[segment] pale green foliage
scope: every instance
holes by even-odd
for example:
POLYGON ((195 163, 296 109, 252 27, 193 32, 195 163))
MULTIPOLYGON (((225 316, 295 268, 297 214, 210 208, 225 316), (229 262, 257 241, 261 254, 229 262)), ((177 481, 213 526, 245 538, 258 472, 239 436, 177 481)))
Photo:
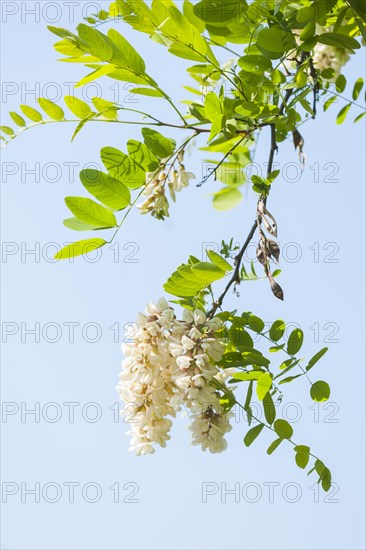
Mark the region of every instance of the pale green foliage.
MULTIPOLYGON (((349 84, 341 71, 343 65, 361 46, 366 37, 364 0, 275 0, 246 2, 242 0, 202 0, 193 4, 187 0, 176 5, 170 0, 157 0, 147 3, 142 0, 116 0, 107 11, 103 10, 78 25, 76 32, 54 27, 48 27, 60 40, 54 45, 63 63, 79 63, 88 70, 80 75, 79 87, 101 77, 132 83, 134 93, 151 98, 152 109, 155 101, 165 101, 171 112, 166 121, 160 120, 154 114, 127 108, 105 98, 93 98, 90 104, 71 96, 63 98, 69 112, 45 98, 39 98, 37 108, 21 104, 21 114, 12 110, 10 117, 15 126, 0 126, 5 143, 35 125, 76 121, 73 140, 88 123, 141 124, 141 141, 128 139, 125 152, 112 147, 103 147, 100 155, 106 171, 84 170, 80 173, 81 183, 93 198, 66 197, 65 202, 73 217, 64 220, 65 226, 76 231, 112 230, 112 240, 139 196, 154 184, 161 206, 154 213, 153 206, 147 209, 160 220, 169 215, 165 189, 168 185, 174 201, 173 179, 185 173, 183 157, 186 146, 198 137, 200 149, 209 155, 212 167, 199 186, 213 176, 224 186, 213 194, 213 206, 220 211, 235 207, 244 199, 240 188, 247 183, 243 168, 252 160, 258 134, 268 128, 271 134, 268 171, 265 177, 251 176, 252 190, 259 196, 253 227, 241 249, 223 242, 221 254, 207 251, 207 262, 192 256, 169 277, 163 288, 184 308, 208 310, 207 301, 213 300, 207 316, 217 315, 226 323, 222 335, 226 350, 219 364, 222 368, 236 368, 228 385, 214 382, 227 412, 237 403, 229 383, 247 386, 245 403, 239 405, 246 411, 249 425, 256 420, 252 410, 253 392, 263 407, 266 423, 260 421, 246 433, 244 444, 250 446, 266 427, 277 435, 266 451, 271 455, 284 440, 294 445, 296 465, 304 469, 311 457, 324 491, 331 487, 331 472, 306 446, 293 443, 293 428, 283 419, 277 419, 274 399, 282 400, 281 386, 302 378, 308 378, 311 399, 319 403, 330 398, 330 388, 325 381, 311 382, 307 374, 328 350, 321 349, 306 363, 296 356, 303 346, 304 332, 295 328, 287 338, 285 322, 277 319, 267 331, 263 321, 250 313, 218 312, 229 289, 245 281, 268 278, 274 296, 283 300, 283 291, 274 279, 281 270, 271 271, 271 264, 279 262, 276 221, 267 208, 267 200, 273 185, 280 185, 280 171, 272 171, 273 156, 281 140, 292 139, 301 159, 304 145, 301 126, 316 116, 318 100, 323 98, 324 112, 340 97, 344 103, 336 116, 336 123, 341 124, 351 111, 359 110, 355 122, 366 114, 362 102, 363 78, 349 84), (143 58, 121 33, 112 28, 102 33, 101 24, 115 23, 119 19, 159 44, 172 55, 192 62, 187 70, 189 80, 185 89, 189 95, 182 100, 188 112, 182 113, 177 104, 150 74, 143 58), (242 255, 257 229, 259 234, 258 263, 264 270, 264 277, 258 277, 255 264, 244 267, 242 255), (215 300, 212 285, 226 277, 230 277, 221 296, 215 300), (255 349, 251 332, 269 344, 268 354, 255 349), (180 129, 185 136, 179 145, 169 135, 169 128, 180 129), (223 57, 232 59, 229 63, 221 63, 223 57), (285 356, 277 362, 277 352, 285 356), (343 97, 346 89, 352 98, 343 97)), ((84 254, 112 242, 101 238, 89 238, 67 246, 56 255, 56 259, 65 259, 84 254)))

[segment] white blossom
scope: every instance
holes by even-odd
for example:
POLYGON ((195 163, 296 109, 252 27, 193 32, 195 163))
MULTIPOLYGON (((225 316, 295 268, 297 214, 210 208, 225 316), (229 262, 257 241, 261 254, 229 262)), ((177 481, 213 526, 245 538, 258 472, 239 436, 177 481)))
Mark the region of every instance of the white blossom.
MULTIPOLYGON (((329 69, 333 69, 334 73, 330 77, 326 78, 322 77, 325 81, 333 82, 337 79, 341 72, 342 67, 347 63, 350 57, 346 49, 323 44, 319 42, 317 42, 314 47, 313 51, 311 55, 315 69, 322 71, 329 69)), ((283 63, 287 71, 296 70, 297 65, 292 55, 291 59, 285 59, 283 63)), ((333 25, 326 28, 318 24, 316 26, 316 34, 318 35, 333 31, 333 25)), ((294 36, 297 44, 301 45, 300 35, 301 33, 301 29, 293 29, 294 36)))
POLYGON ((142 194, 147 197, 142 203, 137 206, 142 214, 149 213, 158 219, 163 219, 169 216, 169 204, 166 195, 166 185, 167 183, 171 198, 175 203, 176 197, 176 193, 189 185, 189 181, 196 176, 192 173, 186 171, 181 163, 179 170, 172 170, 172 166, 166 174, 163 168, 165 164, 169 159, 162 160, 160 167, 154 171, 146 173, 145 188, 142 194))
POLYGON ((224 414, 220 402, 220 394, 211 383, 215 378, 224 382, 225 376, 220 380, 220 371, 216 364, 221 359, 226 345, 217 337, 216 332, 222 328, 222 321, 218 318, 207 320, 203 310, 183 310, 183 320, 177 320, 173 310, 164 298, 155 303, 149 303, 144 313, 140 313, 137 318, 137 326, 129 334, 135 338, 133 342, 122 346, 125 356, 122 366, 119 384, 117 388, 121 398, 126 404, 125 413, 131 423, 131 427, 128 433, 131 437, 130 449, 140 455, 154 452, 154 445, 165 446, 170 437, 169 433, 172 423, 170 418, 184 407, 188 410, 191 420, 192 441, 194 445, 200 444, 203 450, 208 449, 212 452, 220 452, 226 448, 225 434, 230 430, 230 413, 224 414))
POLYGON ((332 46, 320 44, 318 43, 314 48, 313 59, 314 67, 319 70, 322 71, 326 69, 333 69, 334 73, 331 77, 325 79, 332 82, 336 80, 340 74, 343 66, 350 58, 350 57, 346 50, 342 48, 337 48, 332 46))

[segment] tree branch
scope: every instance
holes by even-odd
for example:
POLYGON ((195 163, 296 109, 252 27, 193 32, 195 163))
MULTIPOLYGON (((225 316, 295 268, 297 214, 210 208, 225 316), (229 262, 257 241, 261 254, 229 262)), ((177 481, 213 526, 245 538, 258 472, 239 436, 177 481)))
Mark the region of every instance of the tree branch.
MULTIPOLYGON (((217 300, 213 303, 212 307, 208 313, 208 318, 212 318, 215 314, 218 308, 220 308, 226 295, 232 286, 240 283, 240 269, 243 256, 255 233, 257 226, 260 230, 261 221, 257 213, 255 220, 245 241, 239 253, 235 258, 234 262, 235 264, 235 268, 232 276, 228 282, 224 290, 217 300)), ((272 172, 274 156, 278 148, 276 141, 276 131, 275 124, 270 124, 271 132, 271 143, 267 169, 267 176, 272 172)), ((280 112, 283 112, 287 101, 291 94, 292 90, 288 90, 283 103, 280 108, 280 112)), ((266 203, 266 197, 265 199, 261 196, 258 202, 263 199, 266 203)))

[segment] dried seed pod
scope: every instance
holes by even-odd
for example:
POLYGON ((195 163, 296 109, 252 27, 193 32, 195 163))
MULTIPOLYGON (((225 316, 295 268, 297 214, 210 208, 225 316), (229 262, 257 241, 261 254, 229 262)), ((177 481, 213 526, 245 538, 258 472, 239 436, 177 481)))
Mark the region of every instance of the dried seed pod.
POLYGON ((263 214, 261 217, 261 218, 266 230, 270 233, 271 233, 272 228, 268 221, 264 216, 263 214))
POLYGON ((266 213, 266 209, 264 201, 261 198, 258 202, 257 207, 257 209, 260 214, 264 214, 266 213))
POLYGON ((271 276, 269 279, 272 292, 276 298, 277 298, 283 301, 284 299, 284 294, 282 289, 278 283, 274 281, 274 280, 271 276))
POLYGON ((259 262, 263 265, 265 265, 267 261, 267 257, 265 251, 261 246, 260 244, 259 244, 256 251, 256 255, 259 262))
POLYGON ((304 152, 303 153, 304 140, 302 136, 296 128, 294 131, 293 129, 293 137, 295 149, 296 150, 298 151, 299 158, 302 169, 304 169, 305 162, 306 160, 306 156, 304 152))
POLYGON ((278 263, 280 255, 280 249, 278 244, 274 241, 270 239, 267 239, 267 250, 270 256, 274 258, 277 263, 278 263))
POLYGON ((270 226, 271 229, 267 229, 270 234, 277 238, 277 223, 275 219, 267 209, 266 214, 271 221, 273 223, 270 226))
POLYGON ((304 140, 302 136, 299 131, 295 128, 292 133, 294 142, 295 150, 299 148, 299 149, 302 153, 302 148, 304 144, 304 140))

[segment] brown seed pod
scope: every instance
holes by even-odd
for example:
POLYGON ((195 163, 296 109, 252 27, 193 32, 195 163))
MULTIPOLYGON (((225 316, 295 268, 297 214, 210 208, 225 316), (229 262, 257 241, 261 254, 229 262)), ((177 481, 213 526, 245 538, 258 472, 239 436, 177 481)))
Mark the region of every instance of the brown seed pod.
POLYGON ((276 262, 278 263, 280 255, 280 249, 278 244, 274 241, 270 239, 267 239, 267 249, 269 256, 273 257, 276 262))
POLYGON ((283 301, 284 299, 284 294, 282 289, 278 283, 274 281, 274 280, 271 276, 270 280, 271 290, 275 297, 283 301))
POLYGON ((259 262, 263 265, 265 265, 267 261, 267 257, 265 251, 261 246, 260 244, 259 244, 256 251, 256 255, 259 262))
POLYGON ((257 205, 257 209, 260 214, 264 214, 266 213, 266 209, 264 201, 262 199, 260 200, 259 200, 257 205))

